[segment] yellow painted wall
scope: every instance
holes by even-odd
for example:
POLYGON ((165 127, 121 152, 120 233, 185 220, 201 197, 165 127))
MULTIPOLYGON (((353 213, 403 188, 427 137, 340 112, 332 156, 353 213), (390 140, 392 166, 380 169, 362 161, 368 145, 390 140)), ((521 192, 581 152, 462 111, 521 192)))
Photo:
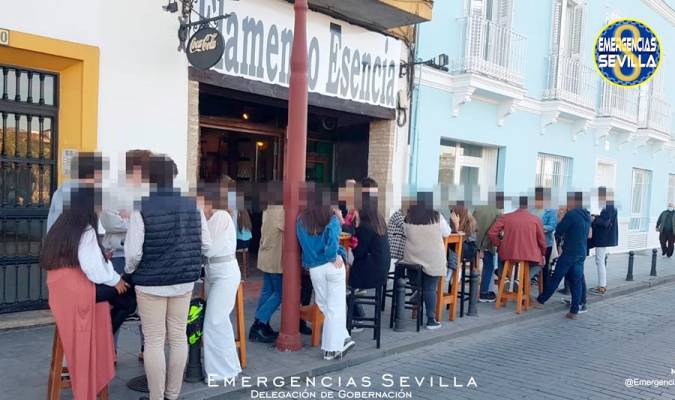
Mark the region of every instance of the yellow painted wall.
POLYGON ((58 159, 58 180, 60 185, 64 180, 61 157, 64 148, 85 151, 95 151, 97 144, 98 97, 99 75, 99 51, 97 47, 20 32, 10 31, 9 46, 0 46, 0 63, 54 72, 59 73, 58 159))

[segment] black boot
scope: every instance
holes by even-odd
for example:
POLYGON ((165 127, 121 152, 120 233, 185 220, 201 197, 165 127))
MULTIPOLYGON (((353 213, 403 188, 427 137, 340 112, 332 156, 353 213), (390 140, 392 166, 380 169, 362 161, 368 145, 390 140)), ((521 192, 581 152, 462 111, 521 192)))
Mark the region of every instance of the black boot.
POLYGON ((265 324, 263 324, 258 320, 256 319, 251 327, 249 331, 249 341, 253 342, 270 343, 274 342, 276 339, 276 337, 268 334, 265 329, 265 324))
POLYGON ((263 329, 268 336, 272 336, 276 339, 279 335, 279 333, 273 330, 269 323, 270 322, 263 324, 261 323, 263 327, 263 329))
POLYGON ((305 320, 300 320, 299 332, 304 335, 311 335, 312 333, 312 329, 308 327, 305 320))

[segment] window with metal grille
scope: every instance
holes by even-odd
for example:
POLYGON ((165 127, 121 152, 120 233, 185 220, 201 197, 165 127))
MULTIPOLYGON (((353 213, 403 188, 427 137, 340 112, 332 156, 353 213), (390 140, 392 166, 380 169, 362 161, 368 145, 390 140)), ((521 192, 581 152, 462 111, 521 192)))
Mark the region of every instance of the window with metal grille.
POLYGON ((631 198, 631 212, 629 226, 629 230, 634 231, 647 232, 649 224, 649 208, 651 189, 652 171, 633 167, 632 175, 631 198))
POLYGON ((0 64, 0 283, 0 313, 45 307, 47 294, 44 283, 44 276, 39 264, 40 249, 45 229, 51 194, 55 190, 56 176, 57 141, 56 130, 58 114, 58 75, 51 73, 0 64))
POLYGON ((543 153, 538 153, 537 159, 535 187, 544 187, 554 189, 567 189, 571 186, 573 158, 543 153))

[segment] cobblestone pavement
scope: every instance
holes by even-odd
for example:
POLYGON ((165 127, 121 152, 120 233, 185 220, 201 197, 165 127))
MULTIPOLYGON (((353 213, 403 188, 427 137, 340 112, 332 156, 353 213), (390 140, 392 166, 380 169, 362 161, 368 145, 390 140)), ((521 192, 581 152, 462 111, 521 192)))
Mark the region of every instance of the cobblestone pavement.
MULTIPOLYGON (((413 320, 408 320, 409 328, 403 332, 394 332, 388 328, 389 302, 384 316, 381 349, 376 349, 371 330, 353 334, 358 346, 354 352, 340 361, 323 361, 320 357, 320 350, 309 346, 307 337, 303 337, 306 346, 296 353, 280 353, 267 344, 247 343, 248 365, 244 372, 248 376, 280 376, 317 375, 348 368, 350 372, 364 370, 354 365, 390 357, 380 364, 372 363, 367 365, 396 365, 402 358, 391 358, 402 352, 419 348, 434 343, 439 343, 439 349, 449 349, 450 353, 439 358, 450 360, 447 364, 437 364, 447 377, 458 375, 458 383, 467 377, 459 373, 470 373, 475 375, 480 388, 475 391, 453 390, 447 393, 441 391, 442 399, 460 397, 465 394, 481 399, 480 391, 500 376, 509 376, 512 380, 505 391, 520 387, 519 376, 528 370, 528 364, 504 367, 505 362, 483 361, 474 366, 468 360, 476 359, 472 354, 480 354, 494 337, 475 349, 461 346, 478 340, 490 330, 503 335, 529 331, 530 319, 548 318, 545 313, 556 313, 555 322, 565 307, 559 303, 560 296, 555 295, 543 312, 535 309, 517 316, 513 311, 513 304, 496 311, 493 303, 478 304, 478 317, 463 317, 449 323, 444 313, 443 328, 433 331, 414 332, 413 320), (500 371, 520 371, 507 375, 500 371), (454 361, 455 357, 464 363, 454 361)), ((0 330, 0 400, 40 399, 45 397, 53 333, 53 325, 14 330, 0 330)), ((605 297, 589 296, 591 311, 579 325, 584 326, 595 321, 596 309, 604 308, 606 303, 615 301, 614 295, 626 299, 627 304, 636 304, 635 309, 650 310, 654 305, 642 305, 644 288, 658 283, 673 288, 675 279, 675 258, 667 259, 658 258, 658 278, 649 277, 650 252, 643 252, 635 256, 635 281, 626 282, 627 255, 610 255, 608 269, 609 294, 605 297)), ((119 340, 117 374, 110 386, 111 398, 117 400, 137 400, 141 395, 126 388, 127 380, 144 373, 143 364, 137 361, 139 346, 138 321, 123 324, 119 340)), ((182 400, 199 400, 207 398, 236 398, 232 387, 209 388, 202 383, 190 384, 185 383, 182 392, 182 400)), ((260 286, 258 275, 252 273, 245 285, 246 326, 247 331, 253 317, 260 286)), ((499 352, 519 360, 518 352, 540 359, 544 357, 538 347, 516 346, 512 338, 506 338, 498 348, 499 352)), ((595 267, 590 256, 586 263, 586 277, 589 287, 595 286, 595 267)), ((558 367, 551 366, 540 375, 549 380, 556 376, 558 367)), ((567 356, 559 346, 550 352, 565 360, 574 360, 574 356, 567 356)), ((593 329, 600 331, 604 325, 610 329, 617 325, 612 320, 599 322, 593 329)), ((642 336, 636 335, 635 340, 641 345, 651 343, 642 336)), ((274 327, 279 327, 279 311, 271 322, 274 327)), ((622 318, 638 318, 644 315, 619 314, 622 318)), ((586 356, 582 354, 579 358, 595 361, 598 355, 586 356)), ((549 341, 559 342, 555 333, 549 333, 549 341)), ((537 381, 535 375, 524 380, 529 384, 537 381)), ((434 395, 434 390, 424 389, 421 394, 434 395)), ((65 390, 61 398, 71 398, 69 390, 65 390)), ((547 338, 544 330, 536 338, 547 338)), ((432 360, 425 363, 435 366, 438 361, 432 360)), ((664 305, 674 303, 665 300, 664 305)), ((605 360, 601 356, 596 363, 605 360)), ((420 354, 431 350, 425 349, 420 354)))
MULTIPOLYGON (((382 383, 389 382, 389 373, 397 383, 400 377, 410 377, 411 388, 401 389, 412 394, 413 399, 613 399, 675 399, 675 387, 640 386, 629 379, 670 380, 675 385, 675 283, 598 303, 576 321, 566 320, 560 312, 521 323, 491 330, 365 363, 340 372, 322 377, 335 384, 342 377, 343 388, 333 387, 325 398, 354 398, 356 391, 369 390, 375 392, 398 391, 397 386, 391 389, 377 388, 382 383), (344 387, 350 376, 359 381, 365 377, 371 377, 373 385, 370 389, 344 387), (455 379, 458 385, 468 385, 472 376, 478 387, 452 388, 455 379), (415 377, 427 377, 425 383, 418 389, 415 377), (438 387, 440 376, 449 387, 438 387), (429 387, 429 379, 434 376, 436 387, 429 387)), ((253 398, 249 393, 244 398, 253 398)))

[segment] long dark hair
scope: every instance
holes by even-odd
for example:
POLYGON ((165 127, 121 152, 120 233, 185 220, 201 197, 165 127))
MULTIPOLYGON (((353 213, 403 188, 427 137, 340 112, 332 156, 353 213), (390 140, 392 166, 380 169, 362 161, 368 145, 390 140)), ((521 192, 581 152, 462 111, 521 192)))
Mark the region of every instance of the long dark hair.
MULTIPOLYGON (((79 267, 78 251, 80 240, 84 232, 91 227, 98 229, 98 218, 95 208, 99 197, 92 186, 74 188, 70 195, 70 202, 65 204, 63 212, 55 222, 49 231, 45 239, 41 250, 40 261, 42 268, 50 270, 66 267, 79 267)), ((106 254, 97 236, 99 247, 103 256, 106 254)))
POLYGON ((243 232, 245 230, 252 231, 252 223, 250 215, 246 209, 243 208, 238 210, 237 219, 237 228, 239 232, 243 232))
POLYGON ((324 191, 314 185, 308 185, 307 189, 302 189, 306 194, 307 205, 300 213, 298 217, 303 227, 312 235, 316 235, 321 233, 329 223, 334 213, 329 201, 324 200, 324 191))
POLYGON ((410 206, 406 213, 405 222, 414 225, 426 225, 438 223, 440 219, 439 213, 433 209, 433 192, 418 192, 416 202, 415 204, 410 206))
POLYGON ((361 207, 359 211, 360 228, 362 226, 375 232, 379 236, 384 236, 387 232, 387 227, 384 218, 378 210, 378 198, 365 191, 361 197, 361 207))

